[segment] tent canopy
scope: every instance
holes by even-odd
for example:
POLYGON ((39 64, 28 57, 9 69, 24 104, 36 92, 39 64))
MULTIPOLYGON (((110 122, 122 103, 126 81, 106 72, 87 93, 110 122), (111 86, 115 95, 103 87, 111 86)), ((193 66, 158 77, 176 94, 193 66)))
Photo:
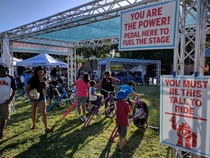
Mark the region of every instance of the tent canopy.
POLYGON ((205 52, 205 57, 210 57, 210 47, 206 49, 205 52))
MULTIPOLYGON (((16 66, 16 63, 21 61, 23 60, 13 57, 13 66, 16 66)), ((0 63, 2 63, 2 58, 0 56, 0 63)))
POLYGON ((19 62, 17 62, 17 66, 36 66, 40 65, 43 66, 53 66, 60 65, 62 67, 67 67, 67 64, 56 59, 55 59, 49 55, 47 54, 40 54, 38 55, 33 57, 19 62))
POLYGON ((135 59, 119 58, 105 58, 107 59, 102 59, 98 61, 98 66, 109 64, 107 63, 110 62, 110 64, 117 63, 123 64, 138 65, 147 65, 156 64, 162 61, 158 60, 147 60, 135 59))

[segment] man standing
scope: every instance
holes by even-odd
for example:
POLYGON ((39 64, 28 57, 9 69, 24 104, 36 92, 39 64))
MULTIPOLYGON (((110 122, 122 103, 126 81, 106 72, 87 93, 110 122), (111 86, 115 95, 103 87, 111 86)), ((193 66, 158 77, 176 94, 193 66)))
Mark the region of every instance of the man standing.
POLYGON ((0 139, 6 139, 6 137, 3 133, 6 126, 7 120, 8 119, 10 118, 10 104, 13 98, 14 97, 17 90, 17 85, 15 81, 14 77, 11 76, 7 74, 8 69, 6 65, 7 64, 0 63, 0 139))

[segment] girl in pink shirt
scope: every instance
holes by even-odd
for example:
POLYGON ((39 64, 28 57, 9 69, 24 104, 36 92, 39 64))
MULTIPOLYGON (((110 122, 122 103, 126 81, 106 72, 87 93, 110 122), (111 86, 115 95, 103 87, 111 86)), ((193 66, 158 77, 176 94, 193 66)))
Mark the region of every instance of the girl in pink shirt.
POLYGON ((86 118, 86 102, 89 97, 89 92, 88 94, 90 86, 89 84, 90 78, 89 74, 84 74, 82 79, 75 80, 77 81, 72 85, 73 86, 71 87, 76 86, 76 95, 77 103, 78 107, 77 105, 77 110, 79 115, 79 119, 83 122, 85 122, 86 118), (82 112, 83 116, 81 116, 81 110, 80 106, 82 105, 82 112))

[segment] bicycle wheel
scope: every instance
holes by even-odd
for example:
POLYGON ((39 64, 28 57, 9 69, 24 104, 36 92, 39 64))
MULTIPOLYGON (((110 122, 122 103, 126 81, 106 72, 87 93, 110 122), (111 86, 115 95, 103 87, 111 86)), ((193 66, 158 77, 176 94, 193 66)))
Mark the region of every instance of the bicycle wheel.
POLYGON ((109 103, 111 102, 109 101, 105 103, 105 113, 106 117, 111 118, 113 118, 114 117, 116 113, 115 109, 115 105, 113 103, 109 103))
POLYGON ((59 101, 59 106, 62 107, 64 107, 66 105, 66 101, 63 99, 61 99, 60 103, 59 101))
POLYGON ((137 103, 134 107, 133 112, 134 117, 139 114, 140 116, 141 117, 134 118, 133 122, 136 127, 140 128, 144 126, 147 121, 149 113, 149 112, 147 104, 143 101, 141 103, 137 103), (143 115, 143 111, 144 109, 145 115, 143 115), (143 109, 142 108, 143 105, 143 109))
POLYGON ((71 105, 75 100, 76 98, 75 93, 71 92, 69 92, 69 97, 70 95, 69 99, 70 97, 69 101, 71 105))

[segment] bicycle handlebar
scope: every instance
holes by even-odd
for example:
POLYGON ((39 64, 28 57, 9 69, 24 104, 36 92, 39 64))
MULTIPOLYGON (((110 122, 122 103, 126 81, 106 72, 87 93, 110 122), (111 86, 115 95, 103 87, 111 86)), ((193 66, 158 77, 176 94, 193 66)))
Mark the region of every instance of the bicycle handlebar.
POLYGON ((139 97, 135 97, 135 101, 138 102, 142 101, 139 97))
POLYGON ((104 89, 100 89, 108 93, 114 93, 114 91, 108 91, 104 89))

